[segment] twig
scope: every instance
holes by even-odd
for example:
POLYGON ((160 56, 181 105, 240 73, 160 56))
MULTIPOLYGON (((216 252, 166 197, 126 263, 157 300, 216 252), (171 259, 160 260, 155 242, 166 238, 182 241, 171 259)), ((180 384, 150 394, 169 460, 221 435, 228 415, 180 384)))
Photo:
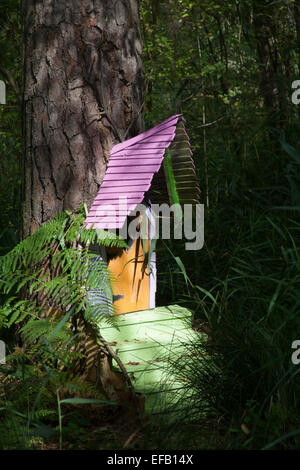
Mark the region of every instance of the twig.
POLYGON ((137 120, 141 113, 145 104, 145 99, 141 106, 137 114, 132 120, 124 135, 124 140, 126 140, 127 136, 133 125, 137 120))
MULTIPOLYGON (((124 140, 126 140, 127 136, 133 125, 136 121, 140 115, 145 105, 146 101, 146 97, 145 98, 137 114, 132 120, 129 126, 125 132, 124 136, 124 140)), ((145 88, 145 93, 144 91, 145 96, 147 96, 147 95, 149 88, 150 79, 148 79, 145 88)), ((150 74, 150 76, 152 72, 151 70, 150 74)))
POLYGON ((142 427, 141 427, 137 429, 128 437, 128 438, 125 442, 123 446, 123 448, 125 448, 129 446, 130 444, 138 434, 141 431, 142 427))
POLYGON ((102 108, 105 110, 100 114, 104 114, 106 118, 107 118, 109 122, 120 142, 123 142, 125 140, 120 134, 115 124, 112 119, 102 105, 102 108))
POLYGON ((195 127, 198 128, 202 128, 210 126, 225 118, 227 116, 223 116, 214 121, 209 123, 204 124, 200 126, 195 127))

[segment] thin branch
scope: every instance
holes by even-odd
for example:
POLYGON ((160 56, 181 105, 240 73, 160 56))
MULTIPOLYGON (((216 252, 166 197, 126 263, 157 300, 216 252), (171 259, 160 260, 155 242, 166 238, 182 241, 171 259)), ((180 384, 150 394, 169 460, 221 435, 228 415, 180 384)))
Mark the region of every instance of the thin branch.
POLYGON ((103 105, 102 106, 102 107, 104 111, 100 114, 104 114, 106 118, 107 118, 109 122, 120 142, 120 143, 124 141, 125 140, 120 134, 114 122, 105 109, 103 105))
MULTIPOLYGON (((124 135, 124 139, 125 141, 132 127, 139 117, 141 113, 142 112, 146 102, 146 97, 149 90, 149 85, 151 81, 150 78, 147 81, 145 88, 145 97, 144 101, 141 106, 137 114, 132 120, 124 135)), ((151 70, 150 74, 150 76, 152 72, 151 70)))
POLYGON ((204 124, 200 126, 195 127, 198 129, 198 128, 202 128, 210 126, 218 122, 226 117, 227 116, 223 116, 214 121, 209 123, 204 124))
POLYGON ((132 127, 139 117, 143 109, 145 104, 145 99, 141 106, 137 114, 132 120, 124 135, 124 140, 126 140, 128 134, 132 127))

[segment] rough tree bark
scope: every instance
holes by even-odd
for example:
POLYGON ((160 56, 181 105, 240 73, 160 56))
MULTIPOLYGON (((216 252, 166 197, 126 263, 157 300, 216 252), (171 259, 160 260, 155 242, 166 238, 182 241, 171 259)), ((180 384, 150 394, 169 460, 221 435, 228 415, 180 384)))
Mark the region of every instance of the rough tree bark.
POLYGON ((23 109, 24 116, 23 205, 23 237, 31 234, 43 223, 64 209, 73 210, 85 201, 89 205, 95 196, 104 175, 110 149, 112 145, 143 130, 142 108, 143 100, 143 82, 142 53, 137 0, 24 0, 24 39, 25 43, 23 109))
MULTIPOLYGON (((142 114, 144 83, 142 61, 142 51, 137 0, 23 0, 25 54, 24 59, 23 116, 23 136, 24 148, 23 171, 23 238, 29 235, 64 209, 74 210, 84 202, 89 205, 96 195, 104 174, 112 145, 143 130, 143 118, 142 114)), ((81 333, 77 346, 83 353, 86 362, 81 368, 84 373, 83 377, 97 382, 99 349, 95 332, 85 322, 81 316, 76 323, 81 333)), ((101 383, 106 389, 105 376, 101 383)))

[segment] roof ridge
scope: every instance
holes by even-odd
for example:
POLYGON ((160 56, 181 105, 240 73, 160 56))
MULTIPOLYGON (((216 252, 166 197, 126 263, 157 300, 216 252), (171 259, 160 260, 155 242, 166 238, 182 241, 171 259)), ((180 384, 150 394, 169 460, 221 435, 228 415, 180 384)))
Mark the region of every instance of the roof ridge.
POLYGON ((143 132, 132 138, 126 140, 112 147, 110 154, 112 156, 129 147, 145 139, 146 138, 151 136, 156 133, 167 124, 170 122, 174 121, 175 126, 179 120, 183 115, 182 114, 178 114, 170 117, 164 121, 148 130, 143 132))

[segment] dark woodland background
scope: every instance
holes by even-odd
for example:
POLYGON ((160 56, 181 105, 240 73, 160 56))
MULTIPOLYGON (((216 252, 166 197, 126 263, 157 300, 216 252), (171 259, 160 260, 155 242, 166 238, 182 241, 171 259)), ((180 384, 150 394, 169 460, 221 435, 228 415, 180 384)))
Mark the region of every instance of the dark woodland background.
MULTIPOLYGON (((208 402, 211 413, 190 423, 179 423, 172 429, 148 422, 132 436, 117 411, 100 411, 98 418, 87 406, 69 411, 63 428, 65 448, 102 449, 126 448, 259 449, 298 449, 300 445, 300 367, 291 363, 292 342, 300 338, 300 218, 300 106, 292 103, 293 81, 300 80, 300 1, 212 0, 140 0, 140 14, 145 74, 145 127, 149 128, 176 113, 184 113, 201 191, 201 202, 205 204, 205 245, 201 251, 185 251, 183 242, 172 241, 158 245, 158 305, 179 303, 194 311, 195 326, 209 333, 210 359, 203 362, 195 353, 185 378, 188 387, 195 389, 193 406, 201 411, 202 402, 208 402)), ((21 181, 20 164, 22 157, 21 117, 23 40, 19 0, 2 0, 0 7, 0 78, 7 83, 7 104, 0 107, 0 255, 4 255, 16 246, 21 236, 21 181)), ((49 388, 36 408, 35 403, 42 381, 36 365, 23 384, 21 376, 10 377, 9 387, 0 384, 1 401, 7 403, 0 411, 0 448, 57 448, 59 428, 55 393, 49 388), (34 433, 26 420, 31 407, 38 432, 34 433)), ((1 338, 6 340, 11 354, 15 349, 14 328, 5 324, 5 311, 0 312, 1 338)), ((172 366, 179 377, 183 370, 179 361, 172 366)), ((194 352, 204 347, 200 336, 194 352)))

